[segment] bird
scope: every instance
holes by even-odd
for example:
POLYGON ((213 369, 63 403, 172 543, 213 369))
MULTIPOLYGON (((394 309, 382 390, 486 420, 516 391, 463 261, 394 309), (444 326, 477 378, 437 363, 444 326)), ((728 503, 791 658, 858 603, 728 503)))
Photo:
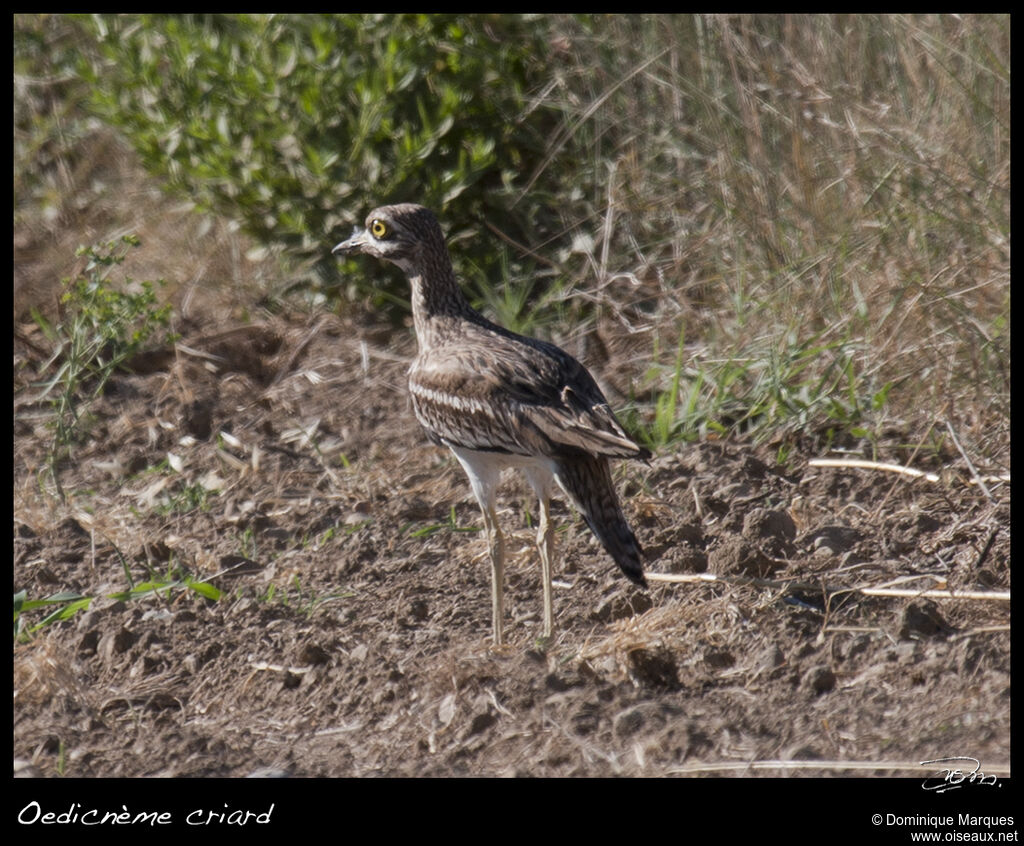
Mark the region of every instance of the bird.
POLYGON ((332 249, 333 256, 367 255, 396 264, 408 277, 418 351, 408 370, 408 383, 414 414, 431 442, 450 450, 463 468, 482 513, 491 566, 492 633, 494 647, 504 646, 503 594, 505 543, 495 507, 501 471, 509 467, 521 470, 539 502, 538 546, 543 587, 543 638, 553 637, 552 578, 555 550, 550 501, 556 483, 630 582, 646 588, 642 548, 625 517, 611 478, 610 458, 650 459, 652 453, 626 434, 591 374, 579 361, 553 343, 517 334, 492 322, 470 305, 458 282, 439 221, 432 211, 421 205, 406 203, 379 207, 368 214, 364 226, 332 249))

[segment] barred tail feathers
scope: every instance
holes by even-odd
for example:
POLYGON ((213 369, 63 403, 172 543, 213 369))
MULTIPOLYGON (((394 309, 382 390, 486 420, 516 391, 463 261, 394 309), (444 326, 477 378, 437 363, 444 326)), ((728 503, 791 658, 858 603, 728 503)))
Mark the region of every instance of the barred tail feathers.
POLYGON ((585 457, 559 460, 555 472, 555 477, 564 492, 582 516, 591 530, 630 581, 643 587, 647 586, 643 571, 642 550, 622 511, 612 480, 609 460, 602 456, 585 457))

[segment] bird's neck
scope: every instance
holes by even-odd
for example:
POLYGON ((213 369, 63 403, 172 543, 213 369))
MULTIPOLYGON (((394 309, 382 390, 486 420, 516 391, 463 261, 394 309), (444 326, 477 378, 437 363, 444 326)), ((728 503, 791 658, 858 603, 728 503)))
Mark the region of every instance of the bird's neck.
POLYGON ((411 286, 411 301, 416 334, 421 351, 437 345, 456 323, 466 320, 475 321, 483 318, 470 305, 459 285, 450 264, 445 267, 432 268, 429 272, 422 271, 408 273, 411 286))

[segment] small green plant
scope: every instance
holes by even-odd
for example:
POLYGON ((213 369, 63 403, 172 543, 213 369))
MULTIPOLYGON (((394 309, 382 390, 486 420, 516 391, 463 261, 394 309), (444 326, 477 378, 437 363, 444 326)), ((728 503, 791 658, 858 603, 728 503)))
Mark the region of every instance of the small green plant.
POLYGON ((349 591, 334 592, 323 595, 318 595, 311 589, 303 588, 300 578, 296 574, 291 580, 290 585, 280 589, 272 583, 268 586, 267 591, 262 600, 268 604, 275 601, 300 613, 307 617, 311 617, 318 607, 326 603, 355 596, 355 592, 349 591))
MULTIPOLYGON (((15 640, 25 641, 37 631, 55 623, 70 619, 81 610, 86 610, 97 597, 68 591, 59 592, 42 599, 28 599, 26 590, 22 590, 13 595, 15 640), (55 606, 53 610, 36 624, 27 623, 24 616, 25 612, 55 606)), ((154 595, 168 600, 172 592, 184 589, 210 600, 219 600, 223 592, 209 583, 195 579, 179 565, 170 563, 162 576, 151 567, 147 567, 148 578, 143 582, 137 584, 131 573, 129 562, 115 545, 114 550, 122 567, 128 586, 128 590, 105 594, 110 598, 126 603, 154 595)))
POLYGON ((22 590, 14 595, 14 638, 27 641, 29 635, 54 623, 69 619, 81 610, 88 608, 95 597, 87 597, 74 592, 58 592, 44 599, 28 600, 26 591, 22 590), (27 627, 23 616, 24 612, 53 605, 59 606, 40 622, 27 627))
MULTIPOLYGON (((655 404, 655 414, 649 432, 649 441, 656 447, 668 444, 675 436, 679 423, 677 410, 681 380, 684 368, 685 336, 685 326, 680 332, 675 363, 668 389, 662 392, 655 404)), ((699 393, 701 382, 699 374, 698 378, 694 381, 686 411, 688 417, 692 411, 694 393, 699 393)))
MULTIPOLYGON (((30 635, 55 623, 70 619, 80 611, 87 609, 97 597, 73 592, 59 592, 42 599, 28 599, 26 590, 21 590, 13 596, 14 614, 14 636, 16 640, 27 641, 30 635), (24 615, 28 612, 52 606, 53 610, 37 623, 28 623, 24 615)), ((210 583, 197 580, 188 575, 173 577, 169 573, 167 577, 130 585, 128 590, 106 594, 111 599, 128 602, 155 595, 167 598, 175 591, 188 590, 204 598, 215 601, 221 598, 222 592, 210 583)))
MULTIPOLYGON (((465 533, 474 533, 480 531, 479 527, 459 527, 454 506, 452 506, 447 520, 443 522, 423 526, 411 532, 410 537, 417 538, 428 537, 440 531, 447 530, 454 532, 465 533)), ((411 524, 403 529, 403 532, 411 528, 411 524)))
POLYGON ((240 554, 244 557, 250 559, 255 559, 257 556, 257 542, 254 530, 252 526, 247 526, 240 535, 238 540, 240 554))
POLYGON ((872 419, 882 416, 894 383, 890 381, 879 387, 873 375, 863 373, 863 343, 851 337, 825 341, 820 332, 803 341, 792 331, 749 341, 735 356, 713 361, 696 355, 687 361, 681 334, 673 367, 662 370, 654 367, 648 377, 668 386, 657 394, 653 419, 645 427, 637 422, 634 415, 624 414, 626 425, 637 429, 645 443, 656 449, 678 440, 694 441, 712 432, 721 436, 731 431, 742 432, 760 440, 786 427, 818 432, 830 441, 840 433, 873 440, 872 419))
POLYGON ((196 510, 205 512, 209 510, 209 497, 218 493, 207 489, 199 482, 191 484, 185 482, 178 488, 168 493, 161 504, 155 507, 156 514, 165 515, 173 513, 186 514, 196 510))
POLYGON ((56 368, 54 374, 42 386, 41 398, 50 403, 54 415, 50 423, 53 434, 47 457, 47 466, 62 498, 63 494, 59 479, 59 463, 83 437, 87 429, 89 406, 104 390, 111 377, 142 349, 154 334, 167 329, 171 306, 158 304, 153 282, 141 282, 135 292, 129 279, 121 290, 108 283, 111 270, 123 262, 128 251, 141 245, 136 236, 126 235, 118 242, 80 249, 77 254, 89 258, 83 274, 74 280, 65 280, 59 321, 53 325, 39 313, 33 312, 36 321, 54 346, 54 352, 44 369, 56 368))

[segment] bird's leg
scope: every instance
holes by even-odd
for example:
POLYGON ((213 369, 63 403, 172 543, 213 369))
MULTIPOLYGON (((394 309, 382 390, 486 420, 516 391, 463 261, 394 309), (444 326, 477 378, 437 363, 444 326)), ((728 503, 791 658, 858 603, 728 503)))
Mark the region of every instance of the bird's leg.
POLYGON ((543 636, 548 639, 553 633, 552 569, 554 550, 554 532, 549 519, 549 511, 550 499, 546 494, 540 497, 540 520, 537 538, 537 543, 541 561, 544 610, 543 625, 543 636))
POLYGON ((546 639, 553 635, 553 610, 552 581, 554 557, 554 533, 550 518, 550 498, 553 478, 550 467, 545 463, 524 466, 525 475, 539 502, 539 522, 536 540, 540 557, 544 607, 542 636, 546 639))
POLYGON ((503 645, 503 585, 504 563, 504 540, 493 505, 487 504, 482 507, 485 529, 489 546, 492 569, 492 613, 494 646, 499 647, 503 645))
POLYGON ((492 567, 492 614, 494 647, 501 647, 503 643, 503 587, 504 565, 504 538, 499 525, 496 508, 496 491, 500 476, 500 466, 486 457, 451 446, 452 450, 466 472, 474 494, 481 509, 492 567))

